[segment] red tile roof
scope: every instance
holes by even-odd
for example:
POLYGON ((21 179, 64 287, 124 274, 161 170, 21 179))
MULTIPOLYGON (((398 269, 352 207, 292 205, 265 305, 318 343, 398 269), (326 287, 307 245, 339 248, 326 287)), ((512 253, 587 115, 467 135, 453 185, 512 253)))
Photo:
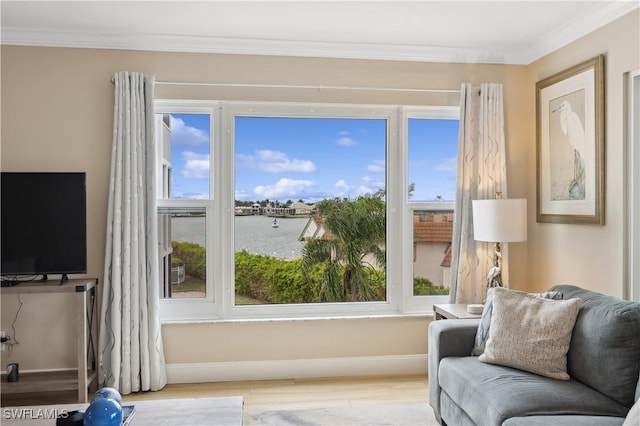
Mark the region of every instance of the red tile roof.
POLYGON ((414 242, 434 242, 451 243, 452 239, 453 222, 414 222, 414 242))

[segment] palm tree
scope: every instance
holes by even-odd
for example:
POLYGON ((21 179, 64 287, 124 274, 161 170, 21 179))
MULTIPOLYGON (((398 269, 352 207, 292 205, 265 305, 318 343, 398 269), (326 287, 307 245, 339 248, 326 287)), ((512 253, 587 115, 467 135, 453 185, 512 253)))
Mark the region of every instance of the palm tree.
POLYGON ((326 238, 309 240, 303 249, 303 266, 307 275, 312 265, 323 262, 326 266, 320 291, 321 301, 366 301, 375 300, 377 295, 376 290, 367 270, 386 265, 386 258, 384 248, 386 228, 384 193, 377 194, 361 196, 353 201, 341 199, 324 200, 318 204, 318 211, 323 219, 324 226, 328 234, 326 238))

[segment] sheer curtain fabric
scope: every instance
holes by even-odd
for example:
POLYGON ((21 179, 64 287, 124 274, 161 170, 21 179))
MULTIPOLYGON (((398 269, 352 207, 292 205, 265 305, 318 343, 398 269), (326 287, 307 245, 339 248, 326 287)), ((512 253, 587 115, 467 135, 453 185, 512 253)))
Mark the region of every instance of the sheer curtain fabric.
POLYGON ((167 381, 159 315, 159 277, 157 243, 157 217, 155 193, 155 153, 153 127, 154 123, 153 99, 154 95, 154 77, 134 72, 119 72, 114 75, 115 95, 114 126, 108 208, 104 276, 103 282, 99 342, 100 381, 102 385, 116 388, 123 394, 140 391, 158 390, 164 387, 167 381))
MULTIPOLYGON (((460 107, 460 119, 457 190, 455 204, 455 217, 452 244, 452 255, 450 279, 450 303, 481 303, 486 295, 486 277, 489 270, 493 265, 494 244, 474 241, 472 217, 472 200, 494 198, 497 191, 502 192, 503 198, 507 198, 504 128, 503 93, 501 84, 485 83, 474 89, 470 84, 463 84, 461 88, 460 107)), ((503 247, 502 272, 504 283, 508 282, 508 269, 507 248, 503 247)))

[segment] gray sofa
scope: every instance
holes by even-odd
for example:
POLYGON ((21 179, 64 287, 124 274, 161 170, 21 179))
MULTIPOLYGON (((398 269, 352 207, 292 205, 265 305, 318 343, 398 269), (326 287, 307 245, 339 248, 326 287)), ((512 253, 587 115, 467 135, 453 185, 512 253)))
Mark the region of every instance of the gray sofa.
POLYGON ((429 326, 428 361, 430 403, 439 422, 451 426, 475 425, 480 426, 568 425, 621 426, 629 410, 640 397, 640 303, 626 301, 569 285, 559 285, 550 290, 562 291, 563 299, 578 298, 582 301, 572 334, 567 359, 567 371, 571 377, 569 381, 553 379, 508 367, 480 362, 476 356, 470 356, 479 320, 462 319, 433 321, 429 326))

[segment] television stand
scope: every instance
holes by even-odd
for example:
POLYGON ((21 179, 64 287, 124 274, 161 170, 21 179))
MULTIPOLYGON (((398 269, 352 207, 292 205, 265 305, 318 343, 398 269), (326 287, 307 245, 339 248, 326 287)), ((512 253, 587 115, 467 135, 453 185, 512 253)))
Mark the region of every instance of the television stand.
POLYGON ((98 281, 95 277, 84 279, 68 279, 59 285, 53 285, 40 281, 22 282, 17 286, 0 288, 2 296, 13 294, 35 294, 62 293, 75 294, 77 347, 77 368, 69 371, 20 372, 19 381, 15 382, 7 382, 6 374, 2 374, 2 381, 0 389, 2 395, 15 394, 23 394, 35 392, 50 392, 69 390, 78 390, 78 402, 83 403, 89 402, 89 393, 88 389, 97 390, 98 381, 97 372, 97 352, 95 328, 97 328, 96 291, 98 281))
MULTIPOLYGON (((69 274, 62 274, 61 277, 59 285, 63 285, 64 282, 69 280, 68 275, 69 274)), ((41 281, 45 282, 48 281, 48 275, 43 273, 41 281)))

